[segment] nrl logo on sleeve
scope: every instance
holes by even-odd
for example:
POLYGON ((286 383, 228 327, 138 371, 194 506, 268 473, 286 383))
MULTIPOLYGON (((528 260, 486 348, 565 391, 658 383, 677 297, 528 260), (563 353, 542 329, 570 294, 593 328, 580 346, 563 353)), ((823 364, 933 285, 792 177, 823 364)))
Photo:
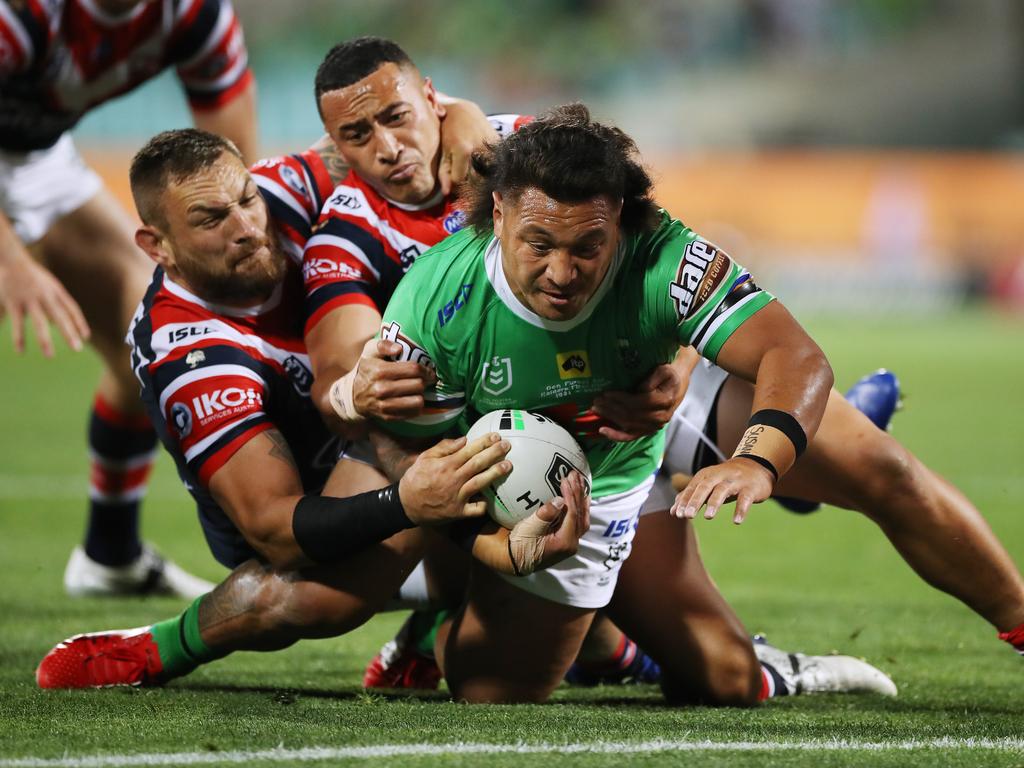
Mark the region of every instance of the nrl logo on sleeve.
POLYGON ((279 175, 286 185, 304 199, 309 199, 308 192, 303 183, 298 173, 294 169, 287 165, 282 164, 278 171, 279 175))
POLYGON ((481 374, 481 385, 483 390, 488 393, 494 395, 502 394, 512 386, 512 364, 510 358, 493 356, 489 363, 484 363, 481 374))
POLYGON ((171 418, 175 429, 181 439, 188 437, 192 430, 193 424, 192 414, 187 405, 181 402, 172 404, 171 411, 171 418))
POLYGON ((309 369, 296 356, 289 356, 283 361, 283 366, 297 392, 303 396, 309 396, 313 377, 309 369))
POLYGON ((200 350, 193 350, 186 355, 185 362, 190 368, 194 369, 199 364, 205 361, 206 357, 204 352, 200 350))
POLYGON ((678 267, 675 281, 670 283, 669 292, 674 303, 680 323, 690 317, 703 305, 719 286, 727 273, 730 262, 729 257, 707 242, 697 239, 688 244, 678 267))

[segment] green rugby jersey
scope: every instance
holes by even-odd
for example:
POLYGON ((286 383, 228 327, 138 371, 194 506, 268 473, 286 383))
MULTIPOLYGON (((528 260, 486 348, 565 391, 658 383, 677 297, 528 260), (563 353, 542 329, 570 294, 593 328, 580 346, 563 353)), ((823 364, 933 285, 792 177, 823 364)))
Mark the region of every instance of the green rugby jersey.
POLYGON ((435 368, 440 383, 426 395, 426 409, 420 417, 402 422, 380 422, 380 426, 406 436, 438 436, 456 427, 463 432, 483 413, 500 408, 521 408, 546 414, 574 434, 585 451, 592 471, 594 498, 622 492, 637 486, 658 467, 663 447, 662 433, 627 443, 610 442, 597 433, 604 422, 591 411, 593 396, 607 389, 631 390, 657 365, 671 361, 679 345, 692 345, 712 362, 733 331, 774 298, 754 284, 748 272, 721 251, 663 212, 659 227, 653 232, 624 238, 601 285, 582 311, 572 320, 554 321, 537 316, 514 296, 501 266, 501 247, 496 239, 463 229, 420 256, 398 286, 383 315, 381 336, 403 346, 402 359, 420 361, 435 368))

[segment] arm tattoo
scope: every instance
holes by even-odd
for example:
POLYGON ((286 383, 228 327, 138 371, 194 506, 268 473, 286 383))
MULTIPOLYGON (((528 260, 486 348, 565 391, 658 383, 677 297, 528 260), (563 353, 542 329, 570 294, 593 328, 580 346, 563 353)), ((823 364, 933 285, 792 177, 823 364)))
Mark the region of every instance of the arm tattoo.
POLYGON ((418 450, 397 441, 392 436, 377 429, 370 429, 370 440, 374 446, 381 469, 391 482, 397 482, 415 461, 419 454, 418 450))
POLYGON ((284 462, 297 472, 297 468, 289 446, 283 435, 275 429, 270 429, 265 433, 273 444, 269 452, 269 455, 284 462))
POLYGON ((324 135, 310 147, 315 150, 324 164, 333 185, 338 185, 347 174, 349 168, 338 152, 332 140, 329 135, 324 135))

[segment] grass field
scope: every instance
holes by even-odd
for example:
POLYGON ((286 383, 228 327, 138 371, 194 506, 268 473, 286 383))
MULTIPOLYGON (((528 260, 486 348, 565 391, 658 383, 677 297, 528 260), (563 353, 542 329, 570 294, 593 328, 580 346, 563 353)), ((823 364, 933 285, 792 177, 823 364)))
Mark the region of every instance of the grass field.
MULTIPOLYGON (((830 509, 802 519, 765 503, 737 530, 726 515, 699 526, 705 560, 720 586, 751 630, 765 631, 776 645, 819 653, 837 649, 868 658, 891 674, 901 689, 899 698, 820 696, 778 700, 751 711, 667 708, 655 687, 562 689, 544 706, 466 706, 447 702, 442 694, 420 697, 367 695, 358 687, 363 666, 401 619, 384 614, 348 637, 301 644, 277 654, 237 654, 160 690, 41 692, 34 685, 34 667, 53 643, 74 632, 147 624, 181 610, 176 600, 70 600, 62 594, 61 573, 69 551, 81 536, 86 482, 84 427, 97 367, 92 358, 63 351, 56 360, 14 356, 3 324, 0 342, 0 555, 4 576, 0 599, 0 766, 340 763, 375 758, 391 765, 533 765, 546 758, 567 766, 658 765, 943 765, 988 766, 1024 765, 1024 662, 995 638, 993 630, 966 608, 920 583, 871 524, 851 513, 830 509)), ((967 312, 938 320, 871 323, 824 320, 807 324, 832 358, 840 387, 880 364, 897 370, 907 394, 907 409, 896 417, 894 433, 930 464, 958 484, 979 505, 1018 563, 1024 563, 1024 478, 1020 437, 1024 431, 1024 321, 967 312)), ((166 457, 161 457, 143 519, 146 536, 184 566, 213 580, 224 573, 207 552, 191 506, 166 457)))

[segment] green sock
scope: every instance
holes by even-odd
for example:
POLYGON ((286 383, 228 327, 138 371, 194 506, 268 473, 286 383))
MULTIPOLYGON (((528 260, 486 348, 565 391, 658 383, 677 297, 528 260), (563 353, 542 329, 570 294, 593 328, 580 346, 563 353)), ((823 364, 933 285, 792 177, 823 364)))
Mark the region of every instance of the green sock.
POLYGON ((431 658, 434 658, 434 647, 438 628, 452 613, 446 609, 437 611, 427 610, 415 610, 410 618, 410 638, 417 650, 422 654, 431 658))
POLYGON ((227 654, 212 650, 203 642, 200 632, 198 616, 199 603, 207 596, 203 595, 193 601, 183 613, 176 617, 153 625, 150 630, 158 650, 163 669, 161 679, 167 680, 187 674, 201 664, 220 658, 227 654))

